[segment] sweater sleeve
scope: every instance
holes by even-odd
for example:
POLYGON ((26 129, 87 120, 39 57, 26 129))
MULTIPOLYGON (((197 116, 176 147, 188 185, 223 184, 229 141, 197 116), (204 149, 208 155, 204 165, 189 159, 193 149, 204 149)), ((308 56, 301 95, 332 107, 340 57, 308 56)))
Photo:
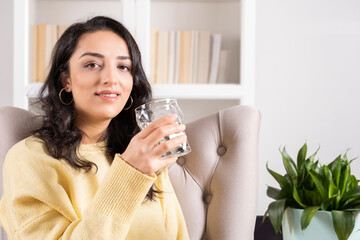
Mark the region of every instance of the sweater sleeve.
POLYGON ((59 169, 41 160, 44 156, 39 155, 35 158, 34 153, 21 152, 18 147, 10 151, 6 158, 4 166, 4 194, 0 206, 0 218, 1 224, 6 230, 10 239, 61 239, 65 240, 76 239, 125 239, 135 213, 143 201, 149 189, 156 180, 156 176, 151 177, 143 174, 120 159, 119 156, 115 156, 114 160, 105 178, 99 187, 94 197, 80 217, 77 216, 70 198, 66 182, 59 177, 59 169))
POLYGON ((167 220, 168 220, 167 225, 172 227, 173 229, 176 225, 177 230, 175 232, 174 229, 171 232, 168 228, 167 232, 172 235, 169 239, 185 240, 189 240, 189 237, 187 228, 186 224, 181 207, 177 198, 173 187, 171 183, 167 168, 166 167, 160 176, 158 177, 163 179, 163 181, 159 181, 163 183, 163 185, 159 188, 164 189, 164 193, 162 193, 163 197, 171 198, 171 200, 166 203, 170 206, 167 206, 168 209, 172 209, 172 211, 168 211, 164 214, 168 215, 166 216, 167 220))

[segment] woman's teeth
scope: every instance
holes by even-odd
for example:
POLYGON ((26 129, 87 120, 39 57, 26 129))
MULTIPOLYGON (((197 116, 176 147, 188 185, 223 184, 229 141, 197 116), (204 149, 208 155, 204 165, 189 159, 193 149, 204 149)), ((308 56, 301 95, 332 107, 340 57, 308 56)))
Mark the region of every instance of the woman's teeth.
POLYGON ((105 97, 115 97, 118 95, 116 94, 98 94, 105 97))

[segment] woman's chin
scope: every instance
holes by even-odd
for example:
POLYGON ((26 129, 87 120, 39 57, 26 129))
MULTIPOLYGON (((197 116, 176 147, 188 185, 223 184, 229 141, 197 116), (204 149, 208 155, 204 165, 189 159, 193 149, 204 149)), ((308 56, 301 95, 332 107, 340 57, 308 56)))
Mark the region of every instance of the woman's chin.
POLYGON ((100 113, 99 114, 100 117, 105 120, 110 120, 116 117, 121 111, 116 110, 112 110, 108 109, 109 110, 103 109, 105 110, 100 113))

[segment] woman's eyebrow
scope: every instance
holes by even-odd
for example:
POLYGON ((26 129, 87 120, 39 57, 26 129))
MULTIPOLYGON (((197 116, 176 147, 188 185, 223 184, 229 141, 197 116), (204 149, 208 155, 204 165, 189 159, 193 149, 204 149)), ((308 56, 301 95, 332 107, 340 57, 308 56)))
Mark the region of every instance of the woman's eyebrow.
MULTIPOLYGON (((82 58, 84 56, 92 56, 100 58, 104 58, 104 55, 103 55, 99 53, 90 52, 86 52, 82 54, 79 58, 82 58)), ((131 60, 129 56, 117 56, 117 59, 126 60, 131 60)))

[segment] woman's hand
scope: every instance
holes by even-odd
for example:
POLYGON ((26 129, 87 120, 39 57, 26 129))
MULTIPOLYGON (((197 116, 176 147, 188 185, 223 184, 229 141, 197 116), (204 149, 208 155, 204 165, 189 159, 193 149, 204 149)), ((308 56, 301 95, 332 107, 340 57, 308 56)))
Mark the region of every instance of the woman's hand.
POLYGON ((187 139, 185 134, 162 142, 161 144, 157 145, 164 137, 172 134, 181 132, 185 130, 185 125, 174 123, 177 118, 175 114, 167 115, 155 121, 148 126, 133 137, 127 148, 122 155, 123 159, 132 166, 143 173, 149 175, 153 175, 157 171, 172 164, 177 160, 177 156, 171 156, 166 158, 160 159, 162 155, 186 141, 187 139))

